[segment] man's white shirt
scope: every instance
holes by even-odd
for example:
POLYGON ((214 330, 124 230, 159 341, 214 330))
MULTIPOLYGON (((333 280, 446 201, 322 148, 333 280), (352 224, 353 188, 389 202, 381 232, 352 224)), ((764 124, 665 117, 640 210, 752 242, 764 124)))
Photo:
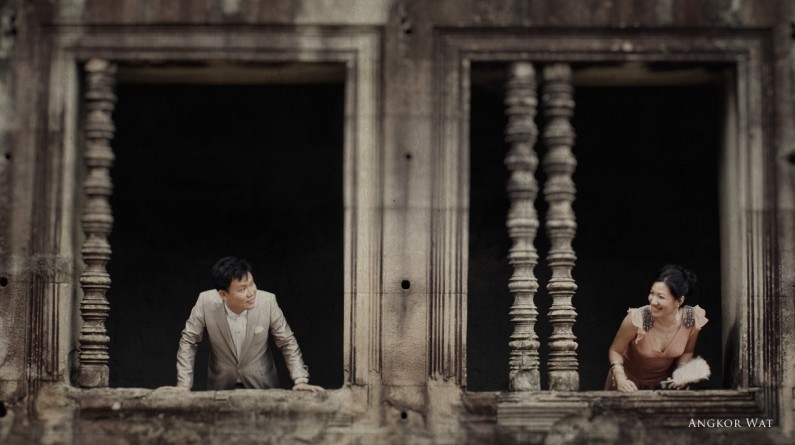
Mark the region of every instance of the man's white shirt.
POLYGON ((246 336, 248 310, 245 310, 239 314, 236 314, 225 305, 225 310, 230 331, 231 336, 233 341, 238 359, 240 359, 242 351, 242 345, 246 336))

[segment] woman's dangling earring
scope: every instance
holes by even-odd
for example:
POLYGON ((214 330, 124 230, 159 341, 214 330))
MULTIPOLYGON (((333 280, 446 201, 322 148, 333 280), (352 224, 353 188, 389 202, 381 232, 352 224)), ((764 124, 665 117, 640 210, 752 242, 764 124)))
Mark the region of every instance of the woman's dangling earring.
POLYGON ((675 320, 677 324, 679 324, 681 319, 680 314, 680 309, 678 306, 676 312, 675 316, 675 320))

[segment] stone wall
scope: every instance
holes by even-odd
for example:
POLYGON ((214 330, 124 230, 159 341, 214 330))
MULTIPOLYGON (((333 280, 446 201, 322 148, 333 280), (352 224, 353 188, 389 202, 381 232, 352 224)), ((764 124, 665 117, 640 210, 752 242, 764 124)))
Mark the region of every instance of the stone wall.
MULTIPOLYGON (((658 442, 705 443, 790 443, 794 435, 795 249, 795 192, 793 105, 795 9, 790 1, 666 0, 653 1, 359 1, 215 0, 211 1, 69 0, 60 2, 9 0, 0 2, 0 357, 0 443, 521 443, 658 442), (81 301, 83 177, 83 63, 94 56, 131 68, 168 68, 175 59, 195 70, 224 59, 246 66, 332 62, 345 67, 344 154, 345 272, 343 317, 342 384, 320 395, 296 394, 286 390, 174 393, 165 388, 77 388, 81 301), (513 392, 491 375, 482 392, 467 392, 467 321, 480 314, 467 312, 468 267, 469 185, 469 86, 501 89, 505 64, 524 56, 539 64, 564 60, 582 73, 592 66, 618 67, 623 79, 653 82, 662 65, 708 65, 724 71, 728 113, 723 118, 725 146, 736 147, 720 157, 720 206, 722 303, 714 320, 722 332, 706 344, 721 344, 723 380, 714 391, 628 396, 598 392, 513 392), (691 428, 688 419, 709 419, 723 419, 724 426, 691 428), (469 78, 470 63, 478 64, 485 80, 469 78), (748 420, 771 421, 770 427, 748 427, 748 420)), ((487 338, 507 341, 507 313, 487 338)), ((693 82, 700 74, 686 71, 684 81, 671 69, 665 82, 693 82)), ((499 288, 501 302, 486 308, 495 318, 509 295, 499 288)), ((586 81, 615 85, 609 70, 586 81)), ((639 265, 624 257, 609 268, 622 270, 639 265)), ((486 330, 491 323, 480 319, 468 324, 486 330)), ((163 373, 151 387, 169 379, 163 373)), ((544 281, 543 257, 538 275, 544 281)))

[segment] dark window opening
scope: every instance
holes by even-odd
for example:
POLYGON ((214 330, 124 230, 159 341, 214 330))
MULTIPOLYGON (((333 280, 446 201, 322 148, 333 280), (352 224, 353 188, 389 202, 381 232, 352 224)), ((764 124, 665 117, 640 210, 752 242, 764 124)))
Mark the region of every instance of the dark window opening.
MULTIPOLYGON (((721 294, 718 168, 722 140, 722 88, 712 83, 686 86, 576 87, 574 127, 577 136, 574 151, 578 163, 574 178, 578 193, 574 205, 578 226, 573 246, 578 259, 572 274, 579 288, 572 301, 578 316, 573 330, 577 338, 581 390, 602 390, 607 372, 607 351, 628 307, 643 307, 655 271, 666 262, 681 263, 698 274, 698 292, 688 304, 703 306, 710 321, 700 334, 695 353, 707 359, 713 373, 705 388, 724 387, 721 348, 721 294)), ((508 173, 503 161, 509 145, 504 140, 504 76, 493 76, 493 66, 479 72, 474 68, 472 76, 470 129, 471 169, 467 343, 467 385, 470 392, 508 389, 509 337, 513 330, 508 313, 514 299, 506 287, 513 270, 506 260, 511 243, 504 222, 510 205, 505 189, 508 173)), ((549 245, 544 226, 546 204, 540 190, 536 203, 541 224, 535 244, 540 257, 535 273, 541 287, 535 299, 539 314, 535 329, 541 342, 541 385, 546 390, 548 349, 546 343, 552 331, 547 316, 551 301, 544 288, 551 274, 545 260, 549 245)), ((545 150, 540 136, 535 149, 541 158, 545 150)), ((541 188, 545 177, 540 168, 536 175, 541 188)), ((540 109, 537 121, 541 132, 543 123, 540 109)))
MULTIPOLYGON (((117 86, 118 101, 114 117, 116 132, 113 144, 116 158, 112 173, 114 192, 111 201, 115 221, 110 240, 113 252, 108 268, 113 283, 107 295, 111 305, 107 326, 110 338, 110 387, 154 387, 176 384, 175 358, 181 331, 199 292, 211 288, 209 270, 217 259, 228 254, 245 258, 252 264, 257 288, 273 292, 296 336, 311 374, 311 382, 325 387, 341 387, 343 377, 343 157, 344 83, 241 85, 123 84, 117 86)), ((195 366, 194 389, 206 389, 207 338, 201 343, 195 366)), ((277 349, 274 354, 282 386, 289 387, 292 383, 277 349)))

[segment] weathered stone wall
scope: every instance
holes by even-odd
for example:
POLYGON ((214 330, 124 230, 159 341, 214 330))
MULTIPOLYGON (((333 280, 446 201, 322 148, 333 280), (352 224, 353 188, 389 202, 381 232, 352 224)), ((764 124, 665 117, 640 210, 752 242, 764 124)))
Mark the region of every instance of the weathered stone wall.
MULTIPOLYGON (((739 443, 790 443, 794 435, 795 339, 795 184, 793 119, 795 59, 792 31, 795 9, 790 1, 660 0, 655 2, 522 0, 463 1, 225 0, 208 1, 66 0, 61 2, 9 0, 1 2, 2 30, 0 37, 0 403, 0 443, 334 443, 448 443, 541 442, 545 435, 497 420, 514 406, 509 393, 465 394, 456 382, 463 372, 438 365, 429 303, 439 277, 462 275, 462 265, 447 266, 453 272, 435 270, 435 214, 466 214, 456 203, 439 202, 433 192, 441 136, 439 103, 440 29, 476 34, 486 30, 515 30, 539 33, 588 31, 592 34, 620 35, 619 46, 644 39, 643 31, 686 32, 705 42, 717 34, 761 35, 766 72, 768 101, 764 107, 775 174, 766 190, 775 205, 758 209, 775 221, 776 235, 764 252, 779 265, 769 280, 781 330, 771 370, 755 383, 772 388, 779 422, 772 429, 722 428, 693 430, 685 425, 661 426, 654 407, 687 413, 686 406, 700 400, 698 394, 674 400, 652 394, 632 399, 577 394, 546 405, 544 393, 515 402, 542 419, 555 419, 555 411, 580 413, 549 426, 548 443, 622 442, 739 443), (321 395, 294 394, 284 391, 174 394, 162 389, 76 389, 73 377, 78 320, 80 256, 78 163, 73 149, 80 139, 73 96, 80 78, 63 50, 89 29, 123 29, 154 29, 161 35, 196 30, 222 30, 233 48, 236 30, 336 27, 378 29, 381 70, 376 115, 380 132, 381 188, 380 278, 381 344, 378 367, 359 372, 372 375, 365 385, 348 385, 321 395)), ((753 394, 734 397, 724 414, 742 419, 767 413, 756 408, 753 394)), ((462 292, 451 285, 444 292, 462 292)))

